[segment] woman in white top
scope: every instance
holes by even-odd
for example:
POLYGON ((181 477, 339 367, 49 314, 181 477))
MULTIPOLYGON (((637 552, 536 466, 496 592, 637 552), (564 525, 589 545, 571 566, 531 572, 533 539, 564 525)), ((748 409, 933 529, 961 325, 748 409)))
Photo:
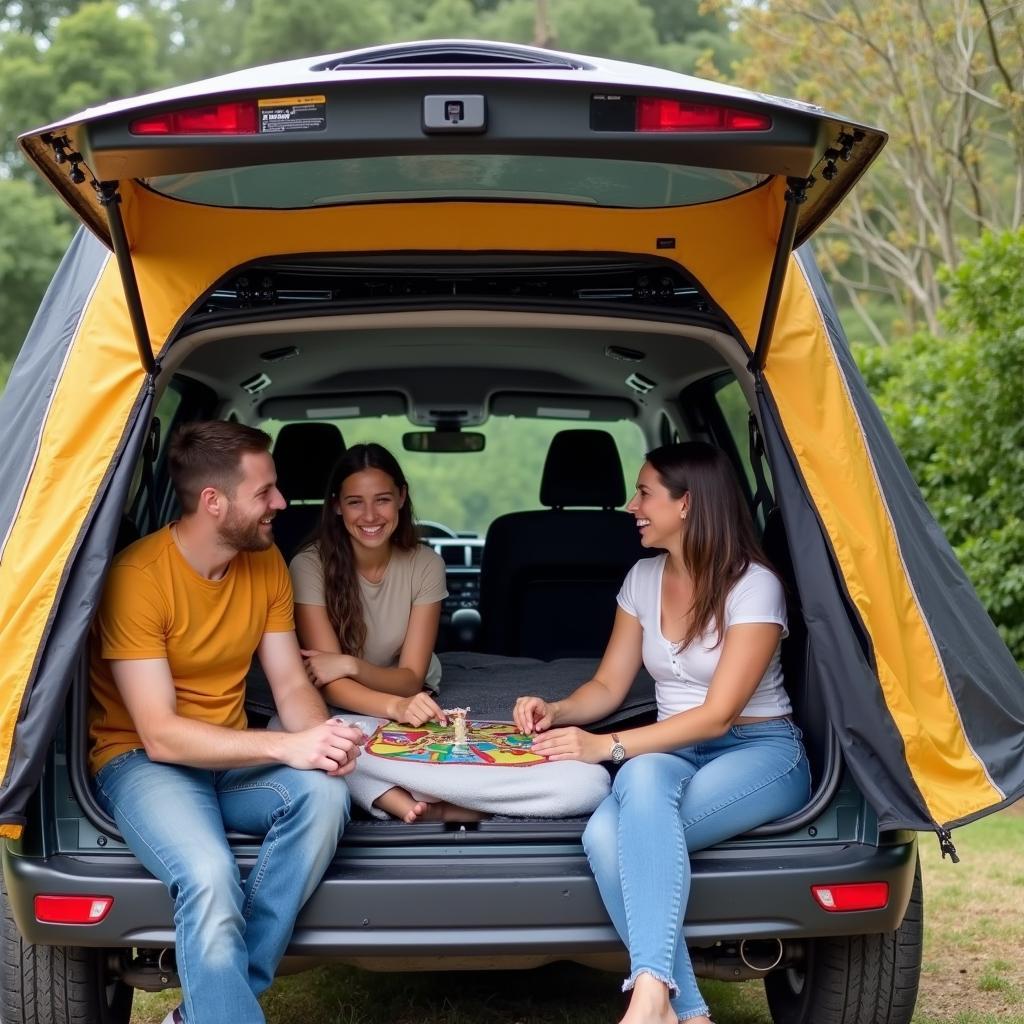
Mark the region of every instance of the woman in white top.
MULTIPOLYGON (((331 706, 348 711, 414 725, 446 720, 436 700, 441 667, 434 653, 442 601, 447 596, 444 561, 417 538, 407 481, 396 459, 382 445, 370 443, 349 447, 332 470, 322 517, 314 540, 296 555, 290 564, 295 600, 296 626, 308 672, 331 706)), ((429 804, 414 799, 406 790, 362 773, 349 787, 358 804, 409 820, 449 816, 459 810, 441 802, 429 804)))
POLYGON ((649 453, 630 504, 644 547, 664 550, 664 554, 637 562, 624 581, 610 641, 596 675, 565 699, 550 704, 536 697, 519 697, 514 710, 515 721, 525 732, 537 734, 532 748, 552 758, 621 764, 611 793, 592 815, 582 839, 606 908, 631 956, 631 972, 623 987, 633 992, 622 1024, 709 1024, 708 1010, 697 987, 682 929, 690 882, 689 854, 799 809, 809 797, 810 772, 780 671, 780 644, 787 631, 783 589, 756 541, 751 518, 732 466, 721 451, 699 442, 666 445, 649 453), (622 703, 642 662, 656 681, 658 722, 606 737, 577 727, 606 717, 622 703))

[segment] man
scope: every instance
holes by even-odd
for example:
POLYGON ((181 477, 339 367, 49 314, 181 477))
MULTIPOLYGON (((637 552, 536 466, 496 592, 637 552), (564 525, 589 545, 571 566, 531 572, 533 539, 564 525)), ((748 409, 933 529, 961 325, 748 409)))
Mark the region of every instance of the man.
POLYGON ((169 472, 183 513, 179 520, 131 545, 116 558, 108 577, 95 627, 91 666, 90 761, 99 797, 139 860, 168 886, 174 901, 177 964, 184 998, 164 1024, 256 1024, 265 1020, 256 998, 271 983, 299 912, 326 870, 349 815, 350 799, 343 777, 354 768, 363 734, 332 718, 305 672, 294 632, 291 584, 284 561, 273 543, 272 519, 286 504, 279 491, 267 434, 236 423, 206 422, 185 424, 168 443, 169 472), (244 705, 245 676, 255 651, 271 686, 284 732, 247 729, 244 705), (256 861, 243 885, 225 834, 230 830, 264 837, 256 861))

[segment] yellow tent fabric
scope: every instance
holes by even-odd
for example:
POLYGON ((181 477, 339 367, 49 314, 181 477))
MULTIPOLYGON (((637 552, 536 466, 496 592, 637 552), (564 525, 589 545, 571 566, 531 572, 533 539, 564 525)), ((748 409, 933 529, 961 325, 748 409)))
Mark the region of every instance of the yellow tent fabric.
MULTIPOLYGON (((287 253, 403 251, 462 251, 624 252, 674 258, 702 284, 753 348, 783 209, 784 181, 777 180, 724 202, 676 209, 623 210, 534 204, 425 203, 372 205, 292 211, 218 209, 184 204, 125 182, 123 210, 154 352, 162 350, 182 317, 211 285, 235 267, 257 258, 287 253), (658 248, 658 238, 675 237, 675 250, 658 248)), ((1002 798, 968 743, 900 555, 853 409, 833 360, 808 283, 790 269, 765 375, 857 608, 874 645, 885 700, 905 740, 908 766, 936 822, 958 819, 1002 798)), ((0 634, 7 657, 0 663, 0 741, 6 776, 15 728, 35 657, 75 538, 121 437, 144 382, 113 259, 106 266, 80 326, 46 420, 38 454, 0 570, 0 634)), ((18 828, 4 825, 0 834, 13 834, 18 828)))

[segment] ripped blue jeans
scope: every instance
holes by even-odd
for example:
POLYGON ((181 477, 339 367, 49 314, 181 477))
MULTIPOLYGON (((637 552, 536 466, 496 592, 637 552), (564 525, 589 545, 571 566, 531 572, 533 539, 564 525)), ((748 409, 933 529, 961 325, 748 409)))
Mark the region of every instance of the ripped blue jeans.
POLYGON ((607 911, 630 954, 631 972, 623 987, 629 991, 640 973, 648 973, 668 986, 674 1011, 681 1020, 709 1012, 696 983, 682 929, 690 887, 690 854, 800 809, 809 797, 810 773, 799 730, 789 718, 734 726, 724 736, 666 753, 644 754, 626 762, 615 777, 613 790, 591 817, 582 840, 607 911))

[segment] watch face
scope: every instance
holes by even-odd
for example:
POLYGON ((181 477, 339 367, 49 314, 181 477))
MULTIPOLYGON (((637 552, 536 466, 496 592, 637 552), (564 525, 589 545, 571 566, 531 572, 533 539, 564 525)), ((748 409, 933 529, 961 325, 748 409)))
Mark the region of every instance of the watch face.
POLYGON ((612 745, 611 754, 611 759, 613 763, 618 764, 625 760, 625 747, 620 743, 616 743, 612 745))

